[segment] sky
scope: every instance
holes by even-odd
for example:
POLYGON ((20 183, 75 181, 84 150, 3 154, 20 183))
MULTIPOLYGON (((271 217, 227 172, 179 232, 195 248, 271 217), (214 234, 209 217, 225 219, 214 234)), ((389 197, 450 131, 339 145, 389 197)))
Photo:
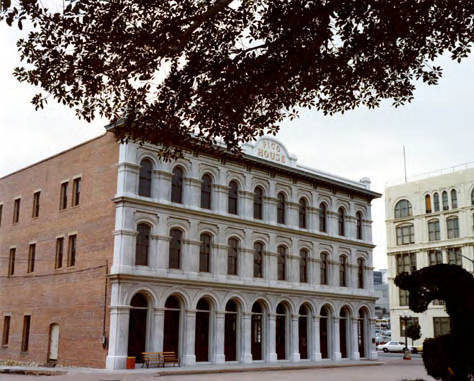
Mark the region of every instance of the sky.
MULTIPOLYGON (((459 64, 450 60, 448 56, 442 56, 437 63, 444 68, 443 77, 437 86, 418 85, 414 100, 409 104, 396 109, 387 100, 379 109, 360 108, 342 115, 326 116, 316 110, 304 110, 299 119, 284 122, 277 137, 298 159, 298 163, 355 180, 368 176, 372 182, 371 188, 383 194, 386 183, 403 178, 403 146, 407 147, 407 177, 474 161, 474 63, 472 56, 459 64)), ((107 120, 96 120, 89 124, 76 118, 73 111, 50 100, 44 110, 35 111, 30 101, 36 91, 32 86, 17 82, 12 75, 13 68, 19 63, 15 44, 18 37, 17 29, 0 24, 0 162, 0 177, 34 163, 103 133, 107 120)), ((377 246, 374 250, 374 268, 386 268, 386 245, 384 201, 383 197, 372 202, 373 240, 377 246)))

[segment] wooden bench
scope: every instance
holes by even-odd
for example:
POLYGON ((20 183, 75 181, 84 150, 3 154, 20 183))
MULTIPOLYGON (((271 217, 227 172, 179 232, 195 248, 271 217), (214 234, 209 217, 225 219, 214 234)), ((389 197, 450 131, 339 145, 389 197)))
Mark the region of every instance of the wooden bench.
POLYGON ((165 365, 168 364, 172 364, 175 366, 179 366, 179 360, 175 352, 162 352, 163 363, 163 367, 167 366, 165 365))
POLYGON ((162 367, 164 363, 163 360, 162 352, 143 352, 142 354, 142 358, 144 362, 144 366, 148 368, 151 367, 162 367))

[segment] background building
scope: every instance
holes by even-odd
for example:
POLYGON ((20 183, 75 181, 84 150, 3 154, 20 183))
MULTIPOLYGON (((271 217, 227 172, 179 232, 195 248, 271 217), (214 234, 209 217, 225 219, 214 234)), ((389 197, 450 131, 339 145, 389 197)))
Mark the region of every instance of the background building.
POLYGON ((378 319, 387 318, 389 317, 390 310, 389 295, 389 290, 387 276, 387 269, 383 269, 379 270, 373 270, 374 284, 374 289, 376 297, 378 298, 375 303, 375 312, 378 319))
POLYGON ((263 138, 253 145, 245 145, 243 157, 185 152, 183 158, 172 162, 157 161, 155 145, 118 144, 110 132, 103 136, 0 179, 0 207, 3 214, 0 229, 0 249, 4 274, 0 278, 0 317, 4 320, 0 358, 123 369, 127 355, 139 356, 142 351, 175 351, 183 364, 266 361, 326 361, 377 357, 373 343, 375 315, 372 264, 371 200, 381 195, 370 190, 368 179, 356 182, 301 166, 282 144, 270 138, 263 138))
POLYGON ((400 289, 394 285, 394 279, 397 274, 404 271, 410 272, 429 265, 441 263, 457 264, 469 271, 473 272, 474 246, 474 168, 467 168, 444 174, 435 173, 426 178, 398 185, 387 187, 385 192, 386 202, 386 216, 389 290, 392 339, 397 340, 405 336, 400 321, 400 316, 412 316, 418 320, 421 327, 422 338, 417 342, 421 344, 425 337, 436 337, 449 331, 449 319, 442 301, 435 301, 430 304, 428 310, 421 314, 416 314, 408 309, 408 292, 400 289))

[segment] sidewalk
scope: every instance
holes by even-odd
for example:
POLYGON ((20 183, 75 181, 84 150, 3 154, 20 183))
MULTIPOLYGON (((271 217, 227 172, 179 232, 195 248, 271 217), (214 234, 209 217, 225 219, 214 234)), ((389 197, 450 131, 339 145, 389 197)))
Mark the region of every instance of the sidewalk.
POLYGON ((266 363, 254 363, 250 364, 234 363, 222 365, 208 364, 202 364, 194 366, 182 367, 152 368, 140 368, 128 370, 113 370, 90 368, 58 367, 57 368, 39 367, 17 366, 0 366, 0 374, 20 375, 31 376, 51 376, 96 375, 113 376, 121 375, 152 376, 156 377, 163 376, 202 374, 231 373, 246 372, 258 372, 282 370, 316 369, 372 366, 384 365, 383 361, 367 360, 357 361, 346 360, 337 362, 329 361, 314 362, 308 361, 294 363, 296 362, 266 363))

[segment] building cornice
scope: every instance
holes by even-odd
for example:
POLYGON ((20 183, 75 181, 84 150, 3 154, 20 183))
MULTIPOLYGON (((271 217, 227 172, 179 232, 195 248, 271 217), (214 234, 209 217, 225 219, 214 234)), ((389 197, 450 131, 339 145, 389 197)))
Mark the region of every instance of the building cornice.
POLYGON ((172 212, 184 213, 196 217, 205 217, 227 222, 239 224, 245 224, 246 227, 250 227, 262 229, 270 229, 282 233, 298 235, 305 237, 340 243, 371 249, 375 248, 375 244, 321 234, 318 233, 284 227, 280 225, 272 225, 255 221, 214 213, 183 207, 151 201, 133 198, 126 196, 119 196, 112 199, 116 204, 123 203, 129 203, 137 205, 147 206, 166 210, 172 212))
MULTIPOLYGON (((363 295, 345 294, 332 292, 316 291, 300 289, 295 289, 288 287, 261 286, 257 284, 253 284, 224 283, 216 281, 196 280, 177 278, 160 277, 129 274, 120 274, 111 274, 107 275, 108 279, 119 282, 127 281, 134 282, 141 282, 159 284, 189 286, 210 287, 214 289, 231 289, 236 290, 258 292, 266 293, 270 292, 288 295, 293 295, 300 296, 304 295, 311 296, 329 297, 335 299, 347 300, 348 299, 370 301, 374 301, 379 298, 374 295, 363 295)), ((350 287, 348 290, 352 290, 350 287)))

